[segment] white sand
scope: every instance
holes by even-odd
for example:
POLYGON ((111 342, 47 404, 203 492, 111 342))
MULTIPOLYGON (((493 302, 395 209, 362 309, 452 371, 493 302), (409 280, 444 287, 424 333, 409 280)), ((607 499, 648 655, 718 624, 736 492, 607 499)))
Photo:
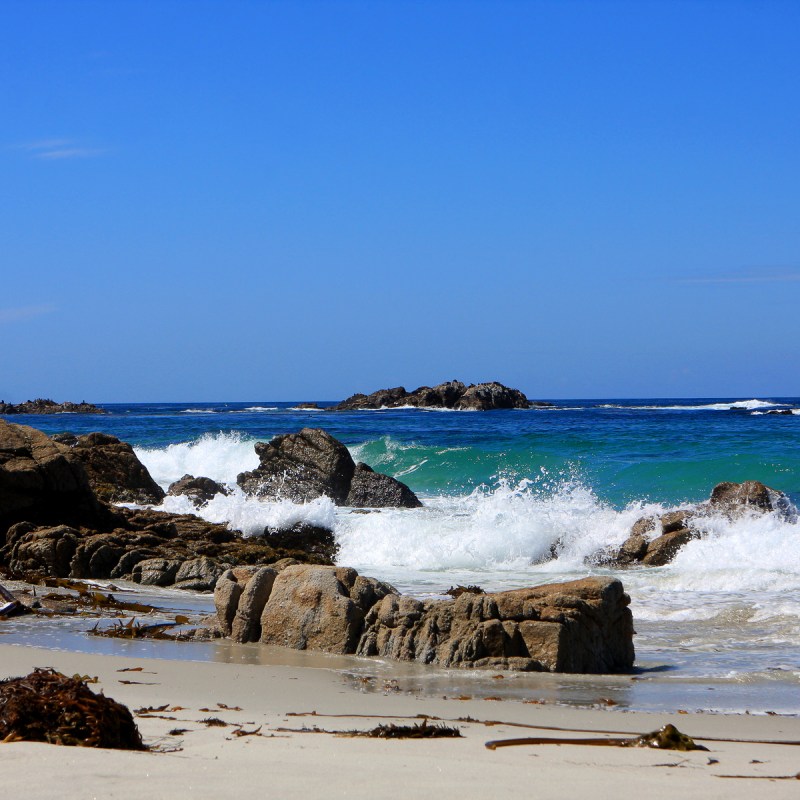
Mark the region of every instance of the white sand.
POLYGON ((795 780, 725 779, 723 775, 768 776, 792 775, 800 771, 800 746, 704 742, 712 752, 685 753, 644 749, 554 745, 512 747, 491 751, 484 746, 487 740, 532 736, 588 736, 499 724, 459 723, 464 739, 390 740, 344 738, 322 733, 280 733, 277 728, 319 727, 336 730, 366 729, 385 721, 380 715, 430 715, 452 720, 459 717, 632 734, 644 733, 669 722, 701 741, 703 736, 800 741, 800 719, 768 716, 669 715, 587 710, 512 702, 466 701, 357 690, 333 670, 297 667, 165 661, 69 653, 0 644, 0 678, 25 675, 35 667, 53 667, 67 674, 98 676, 99 684, 91 687, 133 708, 167 705, 185 708, 164 714, 173 719, 136 716, 146 743, 180 751, 142 753, 21 743, 0 745, 0 772, 4 797, 10 800, 116 798, 130 799, 232 797, 241 793, 261 797, 506 798, 640 797, 765 798, 800 797, 800 782, 795 780), (261 729, 262 736, 233 736, 234 725, 261 729), (231 723, 231 727, 206 727, 200 720, 213 716, 231 723), (322 714, 368 715, 372 718, 325 718, 322 714), (318 717, 291 717, 287 713, 317 711, 318 717), (167 735, 174 728, 188 728, 180 737, 167 735), (143 667, 142 672, 119 672, 130 667, 143 667), (243 710, 219 709, 220 703, 243 710))

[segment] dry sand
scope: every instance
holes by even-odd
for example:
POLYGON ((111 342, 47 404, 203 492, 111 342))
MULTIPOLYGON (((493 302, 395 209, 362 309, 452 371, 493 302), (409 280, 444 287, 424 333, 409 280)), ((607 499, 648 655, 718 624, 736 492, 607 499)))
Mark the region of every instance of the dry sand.
POLYGON ((359 690, 334 670, 303 667, 186 662, 80 654, 0 644, 0 679, 26 674, 35 667, 52 667, 65 673, 99 677, 94 688, 134 709, 150 706, 182 707, 159 716, 136 716, 145 741, 157 752, 138 753, 24 743, 0 744, 0 771, 4 796, 12 800, 46 798, 194 798, 244 796, 276 797, 533 798, 610 797, 673 798, 800 797, 800 781, 764 777, 793 775, 800 771, 800 747, 774 744, 713 742, 702 737, 800 741, 800 719, 793 717, 647 714, 480 700, 458 700, 359 690), (524 736, 585 737, 592 734, 542 730, 535 725, 639 735, 669 722, 705 744, 711 752, 678 752, 635 748, 547 745, 486 749, 486 741, 524 736), (366 729, 385 722, 407 723, 420 714, 452 720, 471 716, 474 722, 457 722, 464 739, 392 740, 345 738, 325 733, 283 732, 280 728, 366 729), (208 727, 201 721, 210 717, 223 719, 229 727, 208 727), (261 726, 261 735, 235 736, 238 725, 249 731, 261 726), (177 736, 168 733, 175 728, 188 729, 177 736), (316 717, 290 715, 315 711, 316 717), (502 720, 488 727, 483 721, 502 720))

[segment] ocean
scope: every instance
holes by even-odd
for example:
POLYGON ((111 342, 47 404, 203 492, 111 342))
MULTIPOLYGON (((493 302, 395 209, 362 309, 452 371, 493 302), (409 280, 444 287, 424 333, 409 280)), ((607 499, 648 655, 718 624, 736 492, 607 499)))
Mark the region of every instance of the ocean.
MULTIPOLYGON (((106 415, 15 416, 10 421, 33 425, 49 433, 103 431, 130 442, 155 479, 164 487, 186 473, 204 475, 235 487, 237 473, 257 466, 253 443, 308 426, 324 428, 347 445, 354 457, 407 483, 423 501, 423 509, 354 513, 323 498, 304 505, 265 502, 243 496, 238 490, 212 500, 199 514, 255 536, 269 526, 306 521, 333 527, 340 546, 339 561, 420 597, 437 596, 454 584, 477 584, 490 592, 594 574, 617 574, 631 597, 636 631, 637 673, 626 681, 612 680, 601 690, 624 708, 800 713, 800 523, 774 514, 746 516, 733 522, 721 516, 702 520, 703 537, 686 545, 670 566, 617 570, 592 566, 590 557, 604 547, 622 544, 638 517, 703 502, 718 482, 755 479, 785 493, 800 506, 800 398, 607 400, 558 401, 553 408, 483 412, 401 409, 348 412, 308 411, 284 402, 132 404, 103 404, 106 415), (788 416, 766 413, 778 407, 793 410, 788 416)), ((162 508, 171 511, 194 511, 185 498, 166 498, 162 508)))

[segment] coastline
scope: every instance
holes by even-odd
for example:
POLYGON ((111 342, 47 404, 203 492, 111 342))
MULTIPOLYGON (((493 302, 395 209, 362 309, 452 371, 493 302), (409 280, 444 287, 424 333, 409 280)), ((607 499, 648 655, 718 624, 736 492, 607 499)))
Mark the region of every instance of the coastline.
POLYGON ((766 780, 765 776, 789 776, 798 772, 797 746, 758 743, 754 740, 800 741, 800 717, 693 714, 655 714, 572 708, 556 705, 448 699, 394 692, 362 691, 334 670, 324 668, 175 661, 83 654, 0 644, 1 678, 25 675, 35 667, 50 666, 69 675, 98 676, 93 688, 134 709, 167 705, 167 711, 135 718, 147 743, 163 751, 146 753, 75 748, 23 742, 0 746, 0 762, 8 795, 32 799, 52 797, 56 786, 61 797, 168 798, 189 791, 192 797, 212 797, 231 791, 265 791, 289 797, 323 796, 372 797, 377 795, 448 798, 464 797, 484 785, 491 796, 528 795, 534 787, 537 798, 593 795, 603 797, 643 793, 654 798, 673 798, 676 792, 693 797, 788 797, 797 791, 792 780, 766 780), (709 751, 680 752, 635 748, 546 745, 486 749, 485 741, 530 736, 582 738, 605 730, 633 736, 656 729, 669 722, 708 747, 709 751), (277 730, 317 726, 329 730, 367 729, 384 722, 412 723, 419 714, 451 721, 471 717, 472 722, 456 722, 464 739, 376 740, 277 730), (261 725, 260 736, 233 736, 236 724, 249 732, 261 725), (201 719, 221 717, 230 727, 207 727, 201 719), (752 740, 747 743, 703 741, 703 736, 752 740), (178 737, 168 735, 175 728, 189 729, 178 737), (725 775, 747 776, 752 779, 724 779, 725 775), (317 716, 290 716, 315 711, 317 716), (488 727, 484 721, 502 720, 488 727))

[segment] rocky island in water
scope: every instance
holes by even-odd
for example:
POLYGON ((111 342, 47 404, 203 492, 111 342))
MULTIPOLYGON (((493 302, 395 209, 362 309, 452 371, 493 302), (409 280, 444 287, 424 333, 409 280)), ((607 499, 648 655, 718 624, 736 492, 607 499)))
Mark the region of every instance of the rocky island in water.
POLYGON ((544 408, 553 405, 543 401, 530 401, 522 391, 510 388, 498 382, 491 382, 466 385, 461 381, 453 380, 433 387, 423 386, 409 392, 403 387, 398 387, 379 390, 368 395, 357 393, 338 404, 327 409, 331 411, 364 410, 411 407, 426 408, 440 408, 458 410, 480 410, 544 408))
POLYGON ((13 404, 0 401, 0 415, 32 414, 45 415, 65 413, 92 414, 105 414, 105 411, 90 403, 85 402, 75 403, 67 401, 58 403, 51 399, 38 398, 17 404, 13 404))

